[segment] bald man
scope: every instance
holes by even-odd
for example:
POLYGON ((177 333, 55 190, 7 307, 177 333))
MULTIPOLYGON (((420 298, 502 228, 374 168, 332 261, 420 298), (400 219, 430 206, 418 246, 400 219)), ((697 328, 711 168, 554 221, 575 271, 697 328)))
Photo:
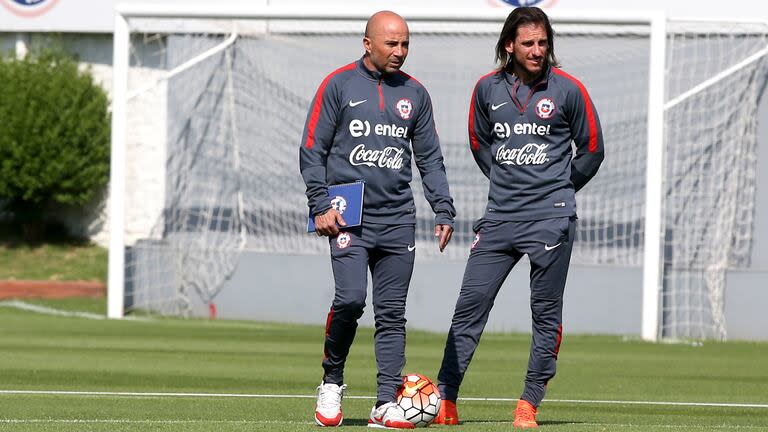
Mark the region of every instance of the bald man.
POLYGON ((368 269, 371 274, 375 329, 375 351, 377 363, 377 401, 370 414, 369 427, 413 428, 395 402, 395 394, 402 381, 401 373, 405 363, 405 305, 415 257, 415 207, 410 186, 412 154, 422 178, 424 193, 435 214, 435 236, 441 253, 451 239, 455 211, 449 189, 429 95, 420 83, 400 70, 408 54, 409 30, 403 18, 393 12, 383 11, 375 14, 368 21, 363 41, 364 55, 358 60, 334 71, 323 80, 310 105, 299 153, 301 175, 305 182, 309 209, 314 218, 317 235, 328 237, 335 284, 335 295, 327 318, 323 362, 324 375, 318 390, 315 420, 319 426, 339 426, 343 419, 341 404, 346 387, 344 383, 344 365, 365 305, 368 269), (331 207, 328 191, 329 185, 360 181, 365 182, 362 225, 348 229, 341 214, 331 207))

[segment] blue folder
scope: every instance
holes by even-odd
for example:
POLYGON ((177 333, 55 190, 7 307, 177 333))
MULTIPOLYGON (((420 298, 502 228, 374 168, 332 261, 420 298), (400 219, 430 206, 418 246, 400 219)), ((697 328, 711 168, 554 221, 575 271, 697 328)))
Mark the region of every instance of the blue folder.
MULTIPOLYGON (((349 227, 359 226, 362 222, 363 200, 365 182, 360 181, 355 182, 328 186, 328 191, 331 207, 340 213, 349 227)), ((315 231, 314 216, 310 213, 308 217, 307 232, 310 233, 315 231)))

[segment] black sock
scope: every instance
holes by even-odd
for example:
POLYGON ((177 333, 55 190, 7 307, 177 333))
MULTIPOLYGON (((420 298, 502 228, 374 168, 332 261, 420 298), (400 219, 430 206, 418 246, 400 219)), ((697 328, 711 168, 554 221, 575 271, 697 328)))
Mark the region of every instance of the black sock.
POLYGON ((385 404, 389 403, 392 401, 387 401, 377 400, 375 407, 378 408, 385 404))

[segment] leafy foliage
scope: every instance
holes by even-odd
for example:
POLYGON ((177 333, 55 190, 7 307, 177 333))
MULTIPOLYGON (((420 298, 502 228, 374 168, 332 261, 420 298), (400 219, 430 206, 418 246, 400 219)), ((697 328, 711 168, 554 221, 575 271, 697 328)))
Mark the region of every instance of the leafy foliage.
POLYGON ((47 210, 56 205, 82 206, 108 181, 109 165, 109 140, 110 132, 107 94, 93 80, 89 72, 80 70, 77 61, 59 52, 48 49, 32 52, 23 59, 8 57, 0 58, 0 154, 0 201, 4 202, 5 209, 20 219, 31 221, 42 220, 47 210))

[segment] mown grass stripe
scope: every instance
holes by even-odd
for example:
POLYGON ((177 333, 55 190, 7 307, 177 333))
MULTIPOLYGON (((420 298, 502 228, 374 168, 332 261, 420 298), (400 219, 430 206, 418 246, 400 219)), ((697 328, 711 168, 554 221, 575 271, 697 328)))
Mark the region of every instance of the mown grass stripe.
MULTIPOLYGON (((247 394, 225 393, 185 393, 163 392, 114 392, 92 391, 68 391, 46 390, 0 390, 0 394, 20 394, 86 396, 148 397, 199 397, 222 398, 239 398, 314 399, 317 395, 285 394, 247 394)), ((545 399, 544 401, 550 403, 585 404, 606 404, 639 405, 680 406, 707 407, 756 408, 768 408, 768 404, 740 403, 665 401, 639 401, 617 400, 589 400, 567 399, 545 399)), ((515 402, 517 398, 469 397, 461 397, 460 401, 515 402)), ((375 399, 375 396, 344 396, 349 399, 375 399)))

